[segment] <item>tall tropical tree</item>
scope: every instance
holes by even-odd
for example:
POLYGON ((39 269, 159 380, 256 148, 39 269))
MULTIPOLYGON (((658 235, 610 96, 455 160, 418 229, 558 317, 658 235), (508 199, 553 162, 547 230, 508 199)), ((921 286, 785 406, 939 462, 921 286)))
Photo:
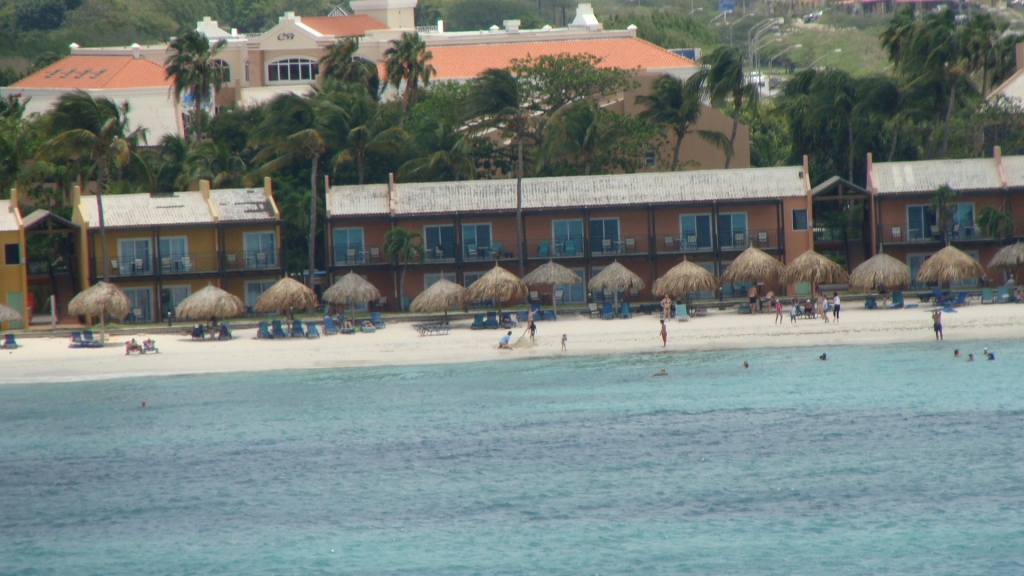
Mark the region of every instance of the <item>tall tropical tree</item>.
POLYGON ((952 189, 949 185, 942 185, 933 192, 930 202, 931 207, 934 211, 943 244, 948 245, 949 241, 948 239, 954 213, 954 206, 956 201, 960 195, 960 191, 952 189))
MULTIPOLYGON (((689 81, 700 88, 700 94, 716 106, 731 106, 733 122, 729 142, 729 150, 734 150, 739 121, 739 115, 744 103, 756 103, 758 96, 758 90, 756 86, 747 82, 743 70, 741 54, 736 47, 723 46, 716 49, 709 55, 701 60, 702 68, 689 81)), ((724 168, 728 168, 732 158, 732 154, 727 154, 724 168)))
POLYGON ((216 55, 227 42, 223 38, 212 45, 206 35, 193 29, 185 32, 171 41, 168 47, 169 54, 165 62, 167 78, 173 79, 172 91, 176 103, 180 103, 184 95, 189 95, 193 105, 191 115, 191 130, 194 141, 199 142, 203 137, 202 116, 202 105, 212 101, 215 91, 223 85, 225 79, 224 70, 220 62, 216 60, 216 55))
POLYGON ((412 181, 422 180, 433 181, 474 179, 477 169, 475 160, 471 154, 475 138, 466 132, 457 129, 442 119, 437 119, 424 123, 411 135, 408 148, 416 157, 403 164, 398 173, 399 180, 412 181))
POLYGON ((201 179, 209 180, 213 186, 218 188, 229 187, 238 187, 243 185, 243 179, 247 168, 247 164, 240 154, 231 151, 227 146, 207 140, 198 144, 190 150, 184 161, 182 174, 191 182, 201 179))
POLYGON ((361 186, 365 181, 365 163, 368 154, 396 151, 406 136, 404 131, 396 126, 391 126, 382 113, 382 108, 374 98, 363 95, 357 95, 348 101, 343 117, 344 129, 341 134, 340 152, 333 159, 335 166, 344 163, 355 163, 357 170, 358 182, 361 186))
POLYGON ((1012 212, 1009 210, 1001 210, 993 206, 986 206, 979 209, 977 224, 989 237, 997 239, 1008 239, 1013 236, 1014 228, 1014 221, 1012 212))
POLYGON ((525 274, 522 245, 522 181, 524 169, 524 141, 533 131, 532 121, 538 111, 537 103, 532 100, 510 71, 502 69, 488 69, 475 79, 470 93, 469 108, 472 112, 471 116, 476 118, 475 131, 480 132, 496 130, 514 142, 516 147, 516 175, 517 179, 516 196, 516 229, 520 276, 525 274))
POLYGON ((335 103, 316 94, 308 98, 289 93, 278 96, 268 104, 264 119, 251 135, 252 144, 263 147, 253 160, 258 164, 257 173, 262 175, 275 172, 294 162, 308 162, 310 169, 310 191, 308 252, 309 284, 311 288, 314 281, 316 242, 316 220, 318 200, 318 175, 321 159, 328 148, 328 143, 337 140, 336 128, 343 122, 343 112, 335 103))
POLYGON ((550 161, 566 160, 581 165, 583 174, 590 175, 594 169, 600 172, 621 137, 611 117, 615 113, 604 110, 591 101, 583 100, 566 106, 547 123, 545 130, 544 148, 539 155, 538 169, 550 161))
POLYGON ((380 81, 376 64, 364 58, 356 56, 359 46, 359 40, 354 37, 341 40, 330 46, 319 62, 320 77, 324 79, 333 79, 344 83, 361 85, 365 88, 367 93, 375 99, 379 98, 380 88, 380 81))
POLYGON ((678 168, 681 145, 685 137, 695 131, 700 138, 722 150, 728 159, 732 154, 731 142, 720 132, 708 130, 695 130, 695 126, 701 115, 701 104, 699 88, 696 84, 688 83, 666 75, 656 80, 652 86, 651 95, 637 95, 636 103, 647 106, 638 117, 661 124, 670 130, 675 137, 671 169, 674 171, 678 168))
POLYGON ((405 32, 399 39, 391 41, 390 46, 384 53, 386 80, 393 86, 399 90, 404 82, 401 101, 402 105, 403 117, 400 121, 400 126, 404 121, 404 113, 415 100, 420 84, 427 85, 436 69, 430 64, 432 53, 426 49, 426 44, 416 32, 405 32))
POLYGON ((418 232, 410 232, 399 226, 388 231, 385 235, 382 250, 386 258, 394 265, 401 265, 400 279, 398 283, 400 310, 404 311, 405 306, 404 299, 404 284, 407 268, 410 262, 422 263, 425 258, 425 251, 422 240, 422 235, 418 232))
POLYGON ((115 169, 117 174, 132 161, 142 162, 136 151, 140 141, 144 142, 144 129, 130 130, 128 120, 129 106, 127 102, 119 105, 106 98, 94 99, 88 92, 76 91, 61 95, 49 116, 49 123, 54 136, 44 144, 39 153, 40 157, 68 159, 77 157, 81 162, 91 164, 96 182, 96 196, 104 282, 109 280, 110 274, 102 196, 107 187, 111 169, 115 169))

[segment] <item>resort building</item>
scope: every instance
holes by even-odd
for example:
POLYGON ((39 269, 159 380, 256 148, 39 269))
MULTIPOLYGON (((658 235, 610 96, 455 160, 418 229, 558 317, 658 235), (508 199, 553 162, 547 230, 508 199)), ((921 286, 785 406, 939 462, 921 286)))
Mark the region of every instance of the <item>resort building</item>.
MULTIPOLYGON (((997 146, 991 158, 905 162, 876 163, 868 156, 867 191, 871 199, 872 223, 868 228, 872 246, 908 264, 913 278, 924 261, 948 242, 973 257, 985 266, 1004 244, 1014 238, 1024 238, 1024 156, 1003 157, 997 146), (979 213, 987 207, 1011 214, 1014 224, 1012 234, 999 239, 979 224, 979 213), (948 186, 958 194, 949 203, 950 222, 947 230, 942 230, 932 201, 935 191, 942 186, 948 186)), ((977 281, 963 281, 963 287, 975 286, 977 281)), ((993 281, 1001 283, 1005 278, 994 276, 993 281)))
POLYGON ((0 264, 0 302, 19 312, 26 321, 5 323, 6 328, 22 328, 30 316, 27 278, 25 262, 26 256, 26 246, 23 222, 18 206, 18 195, 16 190, 12 190, 10 200, 0 200, 0 244, 3 248, 3 260, 0 264))
MULTIPOLYGON (((584 284, 558 287, 541 297, 564 303, 580 303, 603 299, 603 294, 587 294, 585 283, 611 262, 619 261, 646 281, 647 288, 629 296, 633 300, 651 300, 650 287, 656 278, 686 257, 717 275, 747 246, 755 246, 787 262, 811 248, 809 179, 806 166, 526 179, 522 181, 522 242, 516 242, 516 183, 515 179, 330 187, 327 200, 329 273, 334 279, 352 270, 364 275, 385 293, 397 295, 398 272, 381 250, 387 231, 399 226, 422 235, 426 261, 409 265, 403 292, 410 300, 442 276, 468 286, 497 263, 517 273, 521 261, 526 273, 551 259, 577 271, 584 284)), ((746 286, 725 286, 725 296, 746 290, 746 286)))
POLYGON ((262 189, 210 189, 209 182, 201 180, 199 191, 162 194, 105 195, 102 199, 108 260, 102 258, 97 197, 75 190, 73 222, 80 227, 80 241, 76 243, 80 286, 86 287, 108 275, 128 296, 133 306, 127 321, 143 322, 160 321, 185 297, 209 284, 217 285, 243 299, 250 307, 262 292, 285 274, 281 247, 280 214, 273 197, 271 181, 267 178, 262 189))

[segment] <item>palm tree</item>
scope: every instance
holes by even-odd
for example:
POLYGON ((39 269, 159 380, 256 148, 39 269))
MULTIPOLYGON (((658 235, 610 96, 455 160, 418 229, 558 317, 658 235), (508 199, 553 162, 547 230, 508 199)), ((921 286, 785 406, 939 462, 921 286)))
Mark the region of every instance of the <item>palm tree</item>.
POLYGON ((214 187, 240 187, 243 183, 243 178, 247 168, 246 161, 238 154, 233 152, 221 144, 209 141, 203 141, 190 150, 183 164, 183 174, 189 182, 201 179, 209 180, 214 187))
POLYGON ((902 62, 903 52, 912 38, 917 25, 911 6, 906 6, 894 12, 887 25, 879 37, 881 46, 887 53, 890 61, 898 68, 902 62))
POLYGON ((215 91, 224 84, 224 70, 221 63, 214 58, 227 41, 222 39, 211 45, 208 38, 203 34, 195 30, 189 30, 172 40, 168 47, 170 53, 165 62, 167 78, 173 78, 172 92, 176 103, 180 103, 183 95, 187 94, 191 97, 193 105, 191 116, 192 133, 195 141, 202 140, 202 126, 201 121, 202 105, 212 99, 215 91))
POLYGON ((359 185, 364 184, 365 179, 364 166, 368 154, 396 151, 405 137, 405 132, 399 127, 389 126, 387 120, 381 116, 382 111, 377 101, 367 96, 357 96, 349 100, 344 117, 345 129, 341 136, 342 140, 341 150, 334 158, 333 162, 335 166, 342 163, 356 163, 359 185))
POLYGON ((67 159, 77 157, 81 162, 92 164, 96 181, 96 197, 104 281, 109 281, 109 262, 107 251, 102 195, 106 188, 110 169, 115 167, 119 171, 133 161, 141 162, 136 150, 140 140, 144 142, 144 129, 128 130, 128 120, 129 106, 127 102, 118 105, 106 98, 95 99, 86 92, 76 91, 61 95, 51 112, 48 120, 55 135, 43 145, 38 156, 67 159))
POLYGON ((263 147, 253 160, 261 164, 257 169, 258 175, 275 172, 297 160, 310 162, 310 206, 308 258, 309 272, 308 281, 311 288, 314 280, 318 173, 320 159, 327 149, 327 142, 336 140, 335 127, 342 122, 343 114, 339 107, 331 101, 316 94, 308 99, 291 93, 286 93, 277 97, 267 104, 264 120, 252 132, 252 144, 263 147))
POLYGON ((178 190, 186 190, 191 180, 186 173, 185 162, 191 151, 189 142, 184 138, 167 133, 160 141, 156 149, 147 152, 147 157, 151 159, 155 174, 156 190, 163 192, 178 190))
POLYGON ((385 235, 382 250, 388 260, 395 265, 402 264, 399 285, 399 295, 400 311, 404 311, 404 280, 409 262, 423 263, 425 256, 425 252, 422 242, 422 235, 417 232, 410 232, 399 226, 388 231, 385 235))
MULTIPOLYGON (((646 109, 639 114, 640 118, 664 125, 672 131, 676 139, 673 151, 672 171, 677 170, 681 145, 684 138, 694 131, 694 126, 699 120, 702 111, 699 91, 696 84, 687 83, 666 75, 656 80, 652 86, 651 95, 638 95, 635 103, 646 105, 646 109)), ((727 159, 733 154, 731 144, 721 132, 707 130, 696 130, 697 134, 705 141, 723 150, 727 159)))
POLYGON ((565 159, 574 160, 582 164, 584 175, 590 175, 595 168, 601 172, 607 154, 616 144, 620 136, 616 128, 610 121, 610 113, 589 101, 577 101, 561 109, 547 125, 545 129, 544 147, 538 159, 538 170, 542 169, 545 163, 565 159))
POLYGON ((1001 210, 992 206, 985 206, 980 209, 977 222, 979 227, 989 236, 996 239, 1007 239, 1013 237, 1014 227, 1014 221, 1012 213, 1008 210, 1001 210))
POLYGON ((443 120, 435 119, 425 123, 412 135, 409 148, 419 156, 404 163, 399 169, 398 178, 403 181, 414 181, 418 179, 434 181, 473 179, 476 174, 476 162, 470 154, 473 146, 474 138, 463 131, 459 131, 443 120))
POLYGON ((363 86, 371 97, 377 99, 380 92, 380 82, 376 64, 364 58, 355 56, 359 46, 359 40, 355 38, 348 38, 339 41, 329 47, 325 55, 319 61, 320 78, 325 79, 332 79, 349 84, 357 84, 363 86))
POLYGON ((997 66, 999 35, 1001 31, 990 14, 986 13, 980 13, 970 17, 963 29, 964 41, 964 48, 967 54, 969 68, 972 73, 982 72, 981 96, 987 95, 989 83, 989 71, 997 66))
POLYGON ((520 276, 524 275, 525 269, 522 246, 522 182, 524 166, 524 140, 531 132, 531 122, 538 110, 537 105, 528 98, 519 82, 508 70, 488 69, 475 79, 470 94, 468 105, 472 117, 477 119, 475 126, 477 133, 496 129, 505 137, 514 140, 517 148, 516 227, 519 267, 520 276))
POLYGON ((954 190, 947 185, 942 185, 933 192, 930 204, 935 213, 936 220, 941 234, 941 238, 944 245, 948 245, 948 234, 952 223, 954 204, 960 195, 960 191, 954 190))
MULTIPOLYGON (((725 106, 731 102, 733 123, 729 143, 729 151, 735 150, 735 141, 738 129, 739 113, 745 102, 756 102, 758 95, 757 87, 747 82, 743 71, 742 60, 738 48, 723 46, 716 49, 707 57, 702 60, 702 69, 688 81, 700 87, 701 95, 705 97, 715 106, 725 106)), ((726 155, 725 168, 728 168, 732 157, 731 153, 726 155)))
POLYGON ((434 67, 429 63, 432 58, 432 53, 426 49, 426 45, 416 32, 406 32, 397 40, 391 40, 391 46, 384 52, 386 80, 397 89, 405 82, 401 100, 403 115, 399 122, 400 127, 404 121, 404 113, 414 101, 421 81, 424 85, 429 84, 430 78, 435 71, 434 67))

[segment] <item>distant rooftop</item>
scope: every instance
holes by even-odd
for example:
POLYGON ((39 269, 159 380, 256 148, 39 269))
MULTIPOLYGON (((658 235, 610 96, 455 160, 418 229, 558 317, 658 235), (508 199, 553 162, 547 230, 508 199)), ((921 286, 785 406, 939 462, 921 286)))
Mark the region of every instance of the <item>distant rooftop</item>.
MULTIPOLYGON (((949 185, 953 190, 970 191, 993 190, 1004 187, 995 158, 979 158, 977 159, 954 159, 877 163, 872 164, 870 176, 877 194, 902 194, 931 192, 944 185, 949 185)), ((1010 157, 1003 161, 1013 161, 1010 157)))
MULTIPOLYGON (((209 205, 201 192, 176 192, 164 194, 138 194, 104 195, 103 200, 105 226, 111 228, 132 228, 136 227, 211 224, 215 221, 209 205)), ((217 212, 219 222, 263 221, 274 221, 274 211, 271 201, 263 188, 250 189, 216 189, 210 191, 210 199, 217 212)), ((82 195, 81 200, 82 215, 92 229, 98 228, 98 215, 96 197, 91 195, 82 195)))
POLYGON ((56 89, 71 90, 91 90, 156 87, 169 87, 172 83, 166 76, 166 71, 164 67, 149 60, 122 55, 81 55, 75 54, 64 58, 12 84, 10 88, 56 89))

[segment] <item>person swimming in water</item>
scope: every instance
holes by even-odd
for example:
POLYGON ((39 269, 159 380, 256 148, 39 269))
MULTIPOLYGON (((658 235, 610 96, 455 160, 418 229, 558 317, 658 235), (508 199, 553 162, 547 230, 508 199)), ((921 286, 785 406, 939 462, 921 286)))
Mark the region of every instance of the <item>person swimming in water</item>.
POLYGON ((957 358, 961 357, 960 351, 959 349, 955 349, 953 354, 955 358, 957 358))
POLYGON ((973 362, 974 360, 974 355, 973 353, 969 353, 967 361, 969 362, 973 362))
POLYGON ((663 368, 657 372, 653 373, 650 375, 651 377, 662 376, 667 376, 667 369, 663 368))
POLYGON ((749 369, 749 365, 748 361, 743 361, 742 366, 745 369, 749 369))
POLYGON ((820 357, 819 355, 819 360, 823 361, 827 361, 827 353, 823 353, 820 357))

